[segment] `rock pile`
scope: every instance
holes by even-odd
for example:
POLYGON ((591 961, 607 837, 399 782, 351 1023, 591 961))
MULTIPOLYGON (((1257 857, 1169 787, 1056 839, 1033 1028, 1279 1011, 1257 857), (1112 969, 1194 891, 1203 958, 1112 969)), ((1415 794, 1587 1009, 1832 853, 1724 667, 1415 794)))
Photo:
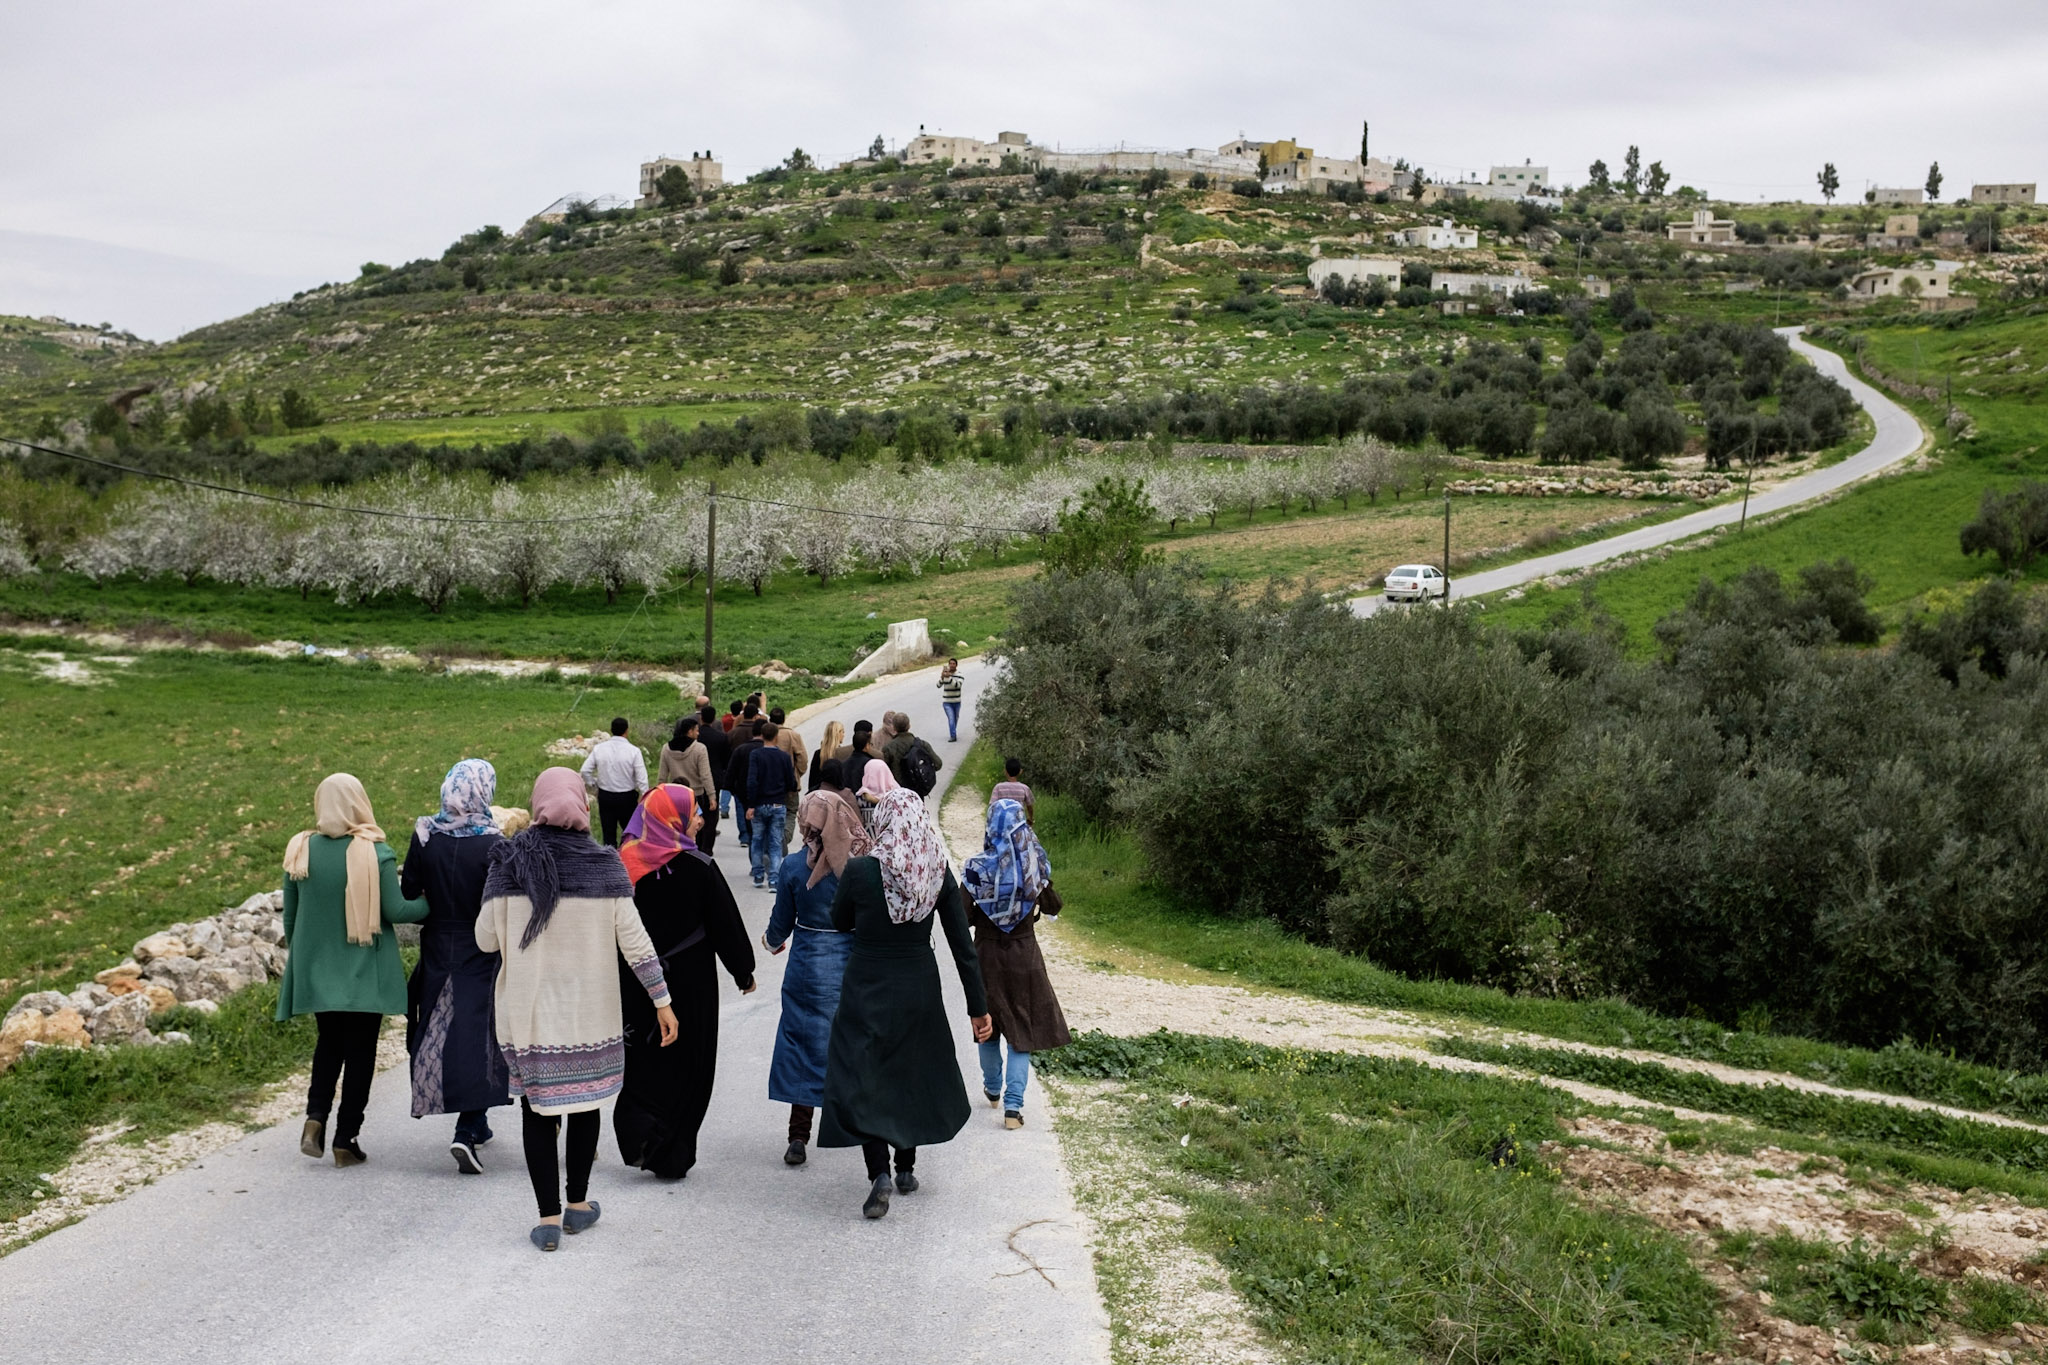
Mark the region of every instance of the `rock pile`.
POLYGON ((1732 479, 1714 476, 1652 480, 1612 476, 1575 478, 1489 479, 1454 479, 1446 485, 1449 492, 1458 495, 1484 494, 1533 497, 1596 495, 1631 499, 1649 497, 1704 499, 1727 493, 1737 486, 1732 479))
POLYGON ((218 1002, 246 986, 283 974, 287 954, 283 932, 281 891, 255 894, 236 907, 195 923, 177 923, 134 944, 131 958, 75 986, 71 992, 41 991, 20 998, 0 1023, 0 1071, 4 1071, 20 1057, 44 1046, 149 1045, 190 1041, 180 1032, 152 1033, 150 1019, 180 1005, 210 1013, 218 1009, 218 1002))

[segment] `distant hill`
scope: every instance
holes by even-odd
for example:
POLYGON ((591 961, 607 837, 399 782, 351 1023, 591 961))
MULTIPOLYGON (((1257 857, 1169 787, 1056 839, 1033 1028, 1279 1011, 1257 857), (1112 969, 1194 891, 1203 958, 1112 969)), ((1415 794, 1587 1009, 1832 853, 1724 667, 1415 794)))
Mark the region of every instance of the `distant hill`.
POLYGON ((160 346, 98 351, 0 331, 0 428, 19 431, 83 420, 108 396, 143 386, 274 404, 287 387, 310 399, 336 436, 481 435, 563 421, 557 414, 615 407, 683 417, 729 403, 905 407, 933 401, 972 415, 1045 393, 1073 398, 1264 382, 1337 382, 1363 371, 1416 365, 1483 320, 1442 318, 1432 307, 1311 307, 1305 271, 1314 256, 1405 256, 1416 269, 1526 275, 1573 292, 1580 272, 1630 273, 1659 307, 1766 308, 1759 296, 1724 297, 1723 275, 1756 275, 1761 257, 1732 253, 1715 267, 1686 264, 1659 231, 1601 230, 1597 204, 1565 242, 1542 214, 1507 202, 1435 206, 1168 188, 1145 194, 1134 180, 949 174, 941 167, 898 170, 806 174, 726 189, 706 204, 472 233, 439 254, 316 289, 160 346), (1476 250, 1430 252, 1387 246, 1392 229, 1448 214, 1481 229, 1476 250))

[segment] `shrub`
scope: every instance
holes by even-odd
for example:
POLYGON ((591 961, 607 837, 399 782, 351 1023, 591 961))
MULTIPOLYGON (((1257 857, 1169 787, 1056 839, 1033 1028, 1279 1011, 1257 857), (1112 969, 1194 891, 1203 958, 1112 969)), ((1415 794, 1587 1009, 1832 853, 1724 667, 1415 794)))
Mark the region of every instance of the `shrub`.
POLYGON ((1976 517, 1961 528, 1960 541, 1962 552, 1973 557, 1988 552, 1996 556, 2002 572, 2025 572, 2048 545, 2048 483, 2030 480, 2007 493, 1987 488, 1982 496, 1976 517))

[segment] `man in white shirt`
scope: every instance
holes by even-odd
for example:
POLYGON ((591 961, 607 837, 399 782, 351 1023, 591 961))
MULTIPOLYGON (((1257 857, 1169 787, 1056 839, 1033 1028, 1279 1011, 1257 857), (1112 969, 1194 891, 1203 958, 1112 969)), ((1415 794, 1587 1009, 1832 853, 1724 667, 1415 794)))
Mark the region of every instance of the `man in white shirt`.
POLYGON ((631 819, 641 795, 649 786, 644 754, 627 736, 629 725, 625 717, 615 717, 611 723, 611 737, 596 745, 582 767, 581 774, 586 787, 595 787, 603 839, 608 846, 617 847, 621 830, 631 819))

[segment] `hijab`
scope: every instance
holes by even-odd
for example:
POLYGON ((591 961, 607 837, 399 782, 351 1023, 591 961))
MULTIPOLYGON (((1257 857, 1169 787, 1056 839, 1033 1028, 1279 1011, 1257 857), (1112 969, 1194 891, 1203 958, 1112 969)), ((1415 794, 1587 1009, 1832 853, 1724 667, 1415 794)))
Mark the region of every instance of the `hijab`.
POLYGON ((860 786, 862 791, 875 794, 877 798, 900 787, 884 760, 875 758, 869 760, 863 770, 860 786))
POLYGON ((821 789, 806 796, 799 809, 798 822, 802 842, 808 856, 809 872, 807 888, 814 887, 827 875, 840 876, 848 859, 867 855, 872 843, 857 811, 838 790, 821 789))
POLYGON ((343 772, 327 776, 315 791, 315 828, 293 835, 284 854, 283 867, 289 879, 304 881, 310 874, 309 840, 313 834, 349 839, 345 857, 346 881, 344 901, 347 942, 357 945, 373 944, 381 928, 381 881, 377 848, 386 838, 376 821, 367 793, 358 779, 343 772))
POLYGON ((667 747, 680 756, 694 740, 694 732, 700 727, 700 721, 693 711, 678 720, 667 747))
POLYGON ((583 896, 631 896, 632 887, 613 849, 590 842, 587 792, 577 771, 554 767, 544 770, 536 780, 531 803, 532 824, 517 837, 492 850, 492 869, 486 880, 484 896, 524 894, 532 909, 518 947, 525 949, 545 930, 569 882, 568 894, 583 896))
POLYGON ((880 865, 888 914, 893 923, 901 924, 919 921, 931 914, 947 873, 944 846, 923 799, 906 788, 898 787, 884 794, 874 813, 873 855, 880 865))
POLYGON ((415 835, 423 845, 436 833, 453 838, 472 837, 495 831, 496 826, 491 802, 495 794, 496 775, 493 765, 482 759, 463 759, 450 769, 441 786, 440 809, 435 815, 421 818, 416 822, 415 835))
POLYGON ((1006 934, 1028 918, 1041 891, 1050 879, 1049 862, 1018 801, 1004 798, 993 803, 989 813, 983 853, 967 861, 963 870, 963 885, 984 915, 1006 934))
POLYGON ((690 788, 677 784, 661 784, 648 791, 625 828, 620 854, 628 876, 636 883, 664 867, 680 852, 698 850, 689 830, 695 811, 695 796, 690 788))

